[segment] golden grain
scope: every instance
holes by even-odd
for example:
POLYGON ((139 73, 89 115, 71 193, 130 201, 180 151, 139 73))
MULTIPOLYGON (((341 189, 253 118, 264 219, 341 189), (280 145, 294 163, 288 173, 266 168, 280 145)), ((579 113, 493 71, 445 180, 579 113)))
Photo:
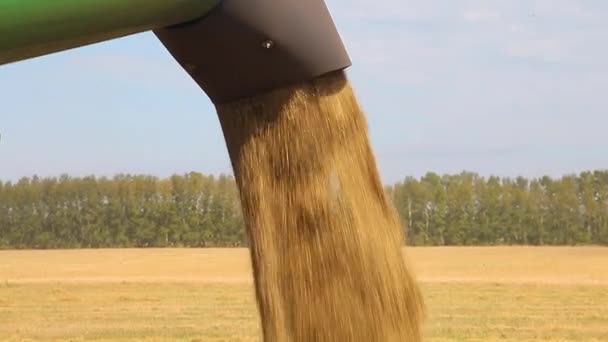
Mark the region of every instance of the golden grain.
POLYGON ((343 72, 336 72, 310 82, 217 107, 239 189, 249 238, 254 277, 264 340, 269 342, 342 341, 420 341, 424 307, 419 288, 401 253, 403 234, 396 214, 385 197, 369 142, 365 117, 343 72))

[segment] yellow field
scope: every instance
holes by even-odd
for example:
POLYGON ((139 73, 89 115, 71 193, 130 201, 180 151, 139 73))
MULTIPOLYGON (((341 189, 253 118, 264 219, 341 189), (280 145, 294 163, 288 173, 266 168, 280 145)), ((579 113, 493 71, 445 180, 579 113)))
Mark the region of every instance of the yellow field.
MULTIPOLYGON (((258 341, 259 332, 247 250, 241 249, 130 249, 126 250, 23 251, 0 251, 0 341, 258 341)), ((459 248, 413 248, 407 250, 423 286, 429 311, 426 327, 427 341, 608 341, 608 248, 576 247, 544 248, 506 247, 459 248)))

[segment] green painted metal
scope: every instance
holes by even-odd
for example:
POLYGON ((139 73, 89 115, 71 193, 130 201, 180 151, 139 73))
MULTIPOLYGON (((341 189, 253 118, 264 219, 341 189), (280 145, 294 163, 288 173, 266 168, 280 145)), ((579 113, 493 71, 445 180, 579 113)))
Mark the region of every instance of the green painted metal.
POLYGON ((99 42, 150 30, 169 26, 200 18, 210 11, 221 0, 0 0, 0 65, 99 42))

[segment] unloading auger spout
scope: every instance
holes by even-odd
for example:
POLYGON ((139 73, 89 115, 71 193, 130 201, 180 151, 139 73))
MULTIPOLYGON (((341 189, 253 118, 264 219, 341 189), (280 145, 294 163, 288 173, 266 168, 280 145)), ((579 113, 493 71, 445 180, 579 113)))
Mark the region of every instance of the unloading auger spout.
POLYGON ((0 65, 41 56, 78 47, 152 30, 177 61, 216 104, 253 95, 298 82, 306 81, 318 76, 350 66, 351 62, 327 8, 323 0, 88 0, 0 0, 0 65))

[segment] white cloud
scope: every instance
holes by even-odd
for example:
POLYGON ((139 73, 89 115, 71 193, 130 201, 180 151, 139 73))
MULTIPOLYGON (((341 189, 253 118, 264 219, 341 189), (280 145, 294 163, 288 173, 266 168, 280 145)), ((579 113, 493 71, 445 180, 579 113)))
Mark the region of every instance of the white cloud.
POLYGON ((605 4, 602 4, 602 1, 590 1, 558 0, 536 0, 532 2, 532 9, 534 14, 539 17, 548 18, 552 18, 560 20, 577 21, 592 20, 597 17, 597 12, 600 12, 606 9, 605 4))
POLYGON ((466 10, 463 15, 464 19, 468 22, 473 23, 494 23, 498 22, 501 18, 501 14, 495 11, 487 10, 484 9, 480 10, 466 10))
POLYGON ((558 62, 567 60, 570 54, 570 51, 564 42, 554 39, 538 39, 536 40, 521 40, 513 42, 507 45, 506 51, 509 56, 519 58, 536 59, 545 62, 558 62))
POLYGON ((424 1, 408 0, 380 0, 376 1, 362 0, 325 0, 333 16, 349 20, 362 21, 393 20, 406 20, 408 21, 421 19, 436 14, 437 5, 431 4, 424 1))

